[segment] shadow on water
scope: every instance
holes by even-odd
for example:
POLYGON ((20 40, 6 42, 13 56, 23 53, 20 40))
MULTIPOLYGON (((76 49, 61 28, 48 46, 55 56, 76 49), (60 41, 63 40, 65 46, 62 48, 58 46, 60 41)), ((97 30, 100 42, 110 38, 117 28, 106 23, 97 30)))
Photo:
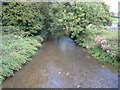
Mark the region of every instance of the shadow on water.
POLYGON ((33 60, 23 67, 21 71, 17 72, 15 76, 11 78, 6 80, 3 84, 3 87, 8 88, 53 88, 98 88, 117 88, 118 86, 118 75, 117 70, 115 70, 112 66, 105 63, 103 63, 92 58, 87 52, 84 48, 78 47, 75 44, 73 40, 65 36, 57 38, 52 37, 48 37, 46 41, 45 41, 43 45, 33 57, 33 60))

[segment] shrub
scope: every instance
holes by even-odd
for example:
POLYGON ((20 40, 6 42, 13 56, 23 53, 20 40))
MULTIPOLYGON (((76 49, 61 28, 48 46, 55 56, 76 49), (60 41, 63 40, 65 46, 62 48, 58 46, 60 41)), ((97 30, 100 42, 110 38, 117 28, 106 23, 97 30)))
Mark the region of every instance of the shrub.
POLYGON ((42 3, 24 2, 26 3, 22 2, 23 3, 19 2, 3 2, 2 7, 2 23, 3 27, 5 26, 9 26, 10 29, 2 29, 6 31, 5 32, 11 33, 11 32, 15 34, 18 33, 18 34, 20 33, 22 35, 29 35, 39 33, 37 32, 43 29, 44 17, 42 14, 41 10, 40 12, 41 6, 40 8, 41 4, 42 3))

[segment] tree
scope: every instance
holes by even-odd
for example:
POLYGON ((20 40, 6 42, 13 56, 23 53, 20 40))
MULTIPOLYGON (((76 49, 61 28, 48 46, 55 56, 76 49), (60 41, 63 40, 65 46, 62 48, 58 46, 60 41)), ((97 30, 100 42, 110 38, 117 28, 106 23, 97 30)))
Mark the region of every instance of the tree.
MULTIPOLYGON (((23 3, 19 2, 14 2, 16 3, 10 2, 3 2, 2 7, 3 11, 2 9, 2 21, 3 27, 7 26, 8 28, 12 27, 12 29, 8 30, 10 29, 6 29, 5 33, 6 32, 14 33, 19 32, 16 34, 29 35, 33 34, 38 33, 38 31, 42 30, 43 26, 43 22, 44 22, 43 20, 44 16, 42 14, 40 10, 41 9, 40 4, 42 3, 36 3, 26 2, 28 3, 21 2, 23 3), (9 26, 11 27, 8 27, 9 26)), ((3 30, 5 30, 4 28, 3 30)))
POLYGON ((101 2, 66 2, 64 3, 52 3, 50 7, 51 7, 51 13, 52 23, 50 25, 50 30, 53 34, 58 35, 62 35, 67 31, 71 34, 68 34, 72 37, 70 38, 75 38, 79 36, 79 34, 85 31, 87 26, 90 24, 97 25, 111 25, 111 19, 110 21, 111 16, 109 10, 109 8, 105 3, 101 2))

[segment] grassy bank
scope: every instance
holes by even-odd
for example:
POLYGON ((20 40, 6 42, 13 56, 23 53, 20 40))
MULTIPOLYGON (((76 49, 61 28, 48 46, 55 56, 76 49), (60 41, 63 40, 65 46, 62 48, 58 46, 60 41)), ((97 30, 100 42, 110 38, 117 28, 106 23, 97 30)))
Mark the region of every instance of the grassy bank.
POLYGON ((36 53, 36 50, 40 47, 43 40, 44 39, 40 36, 30 37, 24 37, 18 36, 11 34, 6 34, 8 35, 3 35, 2 38, 2 51, 1 49, 2 53, 3 51, 2 56, 0 60, 1 61, 0 70, 0 83, 1 83, 6 79, 4 78, 9 77, 13 75, 14 75, 14 71, 18 71, 20 70, 22 65, 26 63, 26 61, 30 61, 32 56, 36 53))
POLYGON ((110 63, 116 67, 118 66, 119 53, 118 52, 118 33, 116 32, 107 31, 105 30, 106 31, 96 29, 94 28, 90 28, 88 29, 76 39, 76 42, 78 45, 88 49, 90 54, 95 58, 98 60, 110 63))

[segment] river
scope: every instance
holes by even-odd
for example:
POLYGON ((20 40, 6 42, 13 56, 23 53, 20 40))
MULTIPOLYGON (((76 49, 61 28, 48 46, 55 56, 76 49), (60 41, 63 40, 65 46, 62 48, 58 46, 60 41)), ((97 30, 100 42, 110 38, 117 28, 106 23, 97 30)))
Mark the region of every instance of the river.
POLYGON ((29 62, 26 63, 20 71, 15 73, 15 76, 9 78, 5 80, 5 81, 3 84, 3 88, 118 88, 118 75, 117 70, 113 68, 110 64, 104 63, 94 59, 87 51, 86 49, 79 47, 75 45, 74 41, 69 38, 64 36, 58 39, 52 38, 48 38, 43 44, 43 45, 32 58, 33 60, 29 62))

